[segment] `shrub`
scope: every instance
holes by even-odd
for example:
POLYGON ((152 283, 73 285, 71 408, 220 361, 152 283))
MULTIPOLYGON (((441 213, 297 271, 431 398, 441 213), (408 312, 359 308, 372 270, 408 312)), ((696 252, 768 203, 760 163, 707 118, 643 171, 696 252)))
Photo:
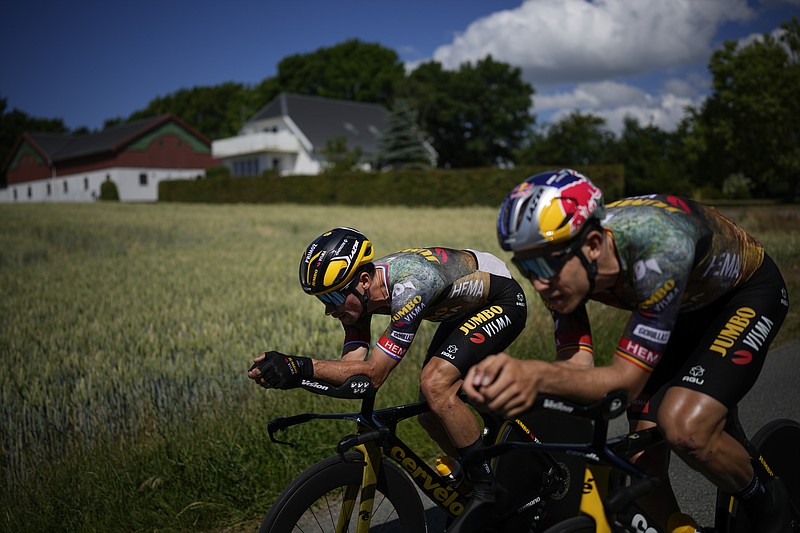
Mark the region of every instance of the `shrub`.
POLYGON ((119 201, 119 195, 117 186, 115 182, 109 180, 102 183, 100 189, 100 201, 119 201))

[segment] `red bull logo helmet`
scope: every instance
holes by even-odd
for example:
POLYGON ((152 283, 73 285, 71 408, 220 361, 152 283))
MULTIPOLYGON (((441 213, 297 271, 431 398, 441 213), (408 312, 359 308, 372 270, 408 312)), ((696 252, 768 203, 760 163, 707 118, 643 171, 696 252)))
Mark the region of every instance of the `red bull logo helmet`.
POLYGON ((559 248, 565 245, 578 235, 589 220, 603 218, 605 210, 602 191, 583 175, 569 168, 545 172, 530 177, 515 187, 507 196, 501 206, 497 224, 498 242, 504 250, 515 252, 540 248, 559 248))

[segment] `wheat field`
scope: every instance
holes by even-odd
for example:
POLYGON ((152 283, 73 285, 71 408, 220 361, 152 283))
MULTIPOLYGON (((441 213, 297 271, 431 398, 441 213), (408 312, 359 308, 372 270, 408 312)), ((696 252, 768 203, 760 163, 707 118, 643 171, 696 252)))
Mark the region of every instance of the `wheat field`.
MULTIPOLYGON (((302 466, 329 454, 344 431, 339 427, 297 430, 297 448, 283 448, 267 442, 266 423, 270 418, 312 410, 354 410, 353 402, 329 400, 300 391, 264 391, 245 379, 253 355, 268 349, 318 357, 337 357, 342 333, 337 321, 324 316, 322 304, 302 294, 297 281, 298 262, 307 244, 325 230, 341 225, 359 228, 375 243, 377 257, 404 248, 433 245, 490 251, 507 260, 495 241, 495 209, 263 205, 99 204, 8 205, 0 207, 0 355, 3 365, 0 382, 0 530, 198 530, 247 523, 266 511, 269 502, 302 466)), ((791 289, 797 286, 800 244, 797 232, 798 210, 787 207, 776 220, 775 210, 755 208, 730 212, 758 236, 783 268, 791 289)), ((434 325, 425 324, 412 350, 379 394, 379 404, 415 401, 418 371, 434 325)), ((528 327, 509 350, 521 357, 549 357, 553 347, 550 320, 526 283, 530 309, 528 327)), ((622 326, 623 313, 591 310, 598 344, 610 348, 622 326)), ((793 310, 776 344, 798 339, 797 318, 793 310)), ((417 427, 409 427, 410 440, 435 452, 417 427)), ((375 335, 386 325, 374 320, 375 335)))

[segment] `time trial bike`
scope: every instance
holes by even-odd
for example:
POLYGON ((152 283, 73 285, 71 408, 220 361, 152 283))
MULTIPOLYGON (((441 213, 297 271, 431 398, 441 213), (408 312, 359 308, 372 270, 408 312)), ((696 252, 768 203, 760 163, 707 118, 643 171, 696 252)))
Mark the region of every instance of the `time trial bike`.
MULTIPOLYGON (((608 533, 658 533, 662 531, 636 503, 636 499, 653 489, 658 482, 628 460, 644 449, 664 442, 656 429, 643 430, 608 439, 609 421, 625 412, 626 396, 618 391, 590 405, 582 405, 555 397, 539 396, 533 409, 519 418, 504 420, 483 413, 485 449, 465 457, 466 461, 490 459, 501 490, 493 512, 493 521, 486 531, 553 533, 597 532, 608 533)), ((469 498, 469 485, 440 474, 408 446, 397 434, 397 423, 429 410, 425 402, 374 410, 374 395, 362 399, 360 412, 335 414, 307 413, 270 421, 269 436, 275 443, 287 443, 276 438, 277 433, 314 420, 350 420, 356 424, 357 432, 342 437, 336 446, 337 454, 314 464, 294 479, 274 502, 261 527, 260 532, 317 531, 387 531, 420 532, 429 531, 421 492, 452 519, 459 516, 469 498)), ((800 445, 800 425, 787 419, 769 422, 749 441, 739 423, 736 410, 731 411, 727 429, 744 443, 765 475, 780 475, 791 495, 796 518, 800 500, 800 461, 795 452, 800 445)), ((756 533, 758 528, 748 524, 731 495, 717 493, 714 532, 724 533, 756 533)))

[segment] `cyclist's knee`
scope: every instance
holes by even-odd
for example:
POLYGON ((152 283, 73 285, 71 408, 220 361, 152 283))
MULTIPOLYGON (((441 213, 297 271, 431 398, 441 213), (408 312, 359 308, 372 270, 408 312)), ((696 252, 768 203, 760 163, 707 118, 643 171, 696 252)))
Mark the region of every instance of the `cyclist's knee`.
POLYGON ((714 428, 705 424, 696 417, 686 416, 659 416, 659 428, 670 448, 680 455, 702 463, 706 462, 713 451, 713 442, 714 428))
POLYGON ((420 375, 420 390, 431 407, 435 409, 435 405, 443 403, 450 403, 454 401, 458 401, 457 394, 461 379, 460 372, 452 365, 443 361, 434 359, 425 366, 420 375))

